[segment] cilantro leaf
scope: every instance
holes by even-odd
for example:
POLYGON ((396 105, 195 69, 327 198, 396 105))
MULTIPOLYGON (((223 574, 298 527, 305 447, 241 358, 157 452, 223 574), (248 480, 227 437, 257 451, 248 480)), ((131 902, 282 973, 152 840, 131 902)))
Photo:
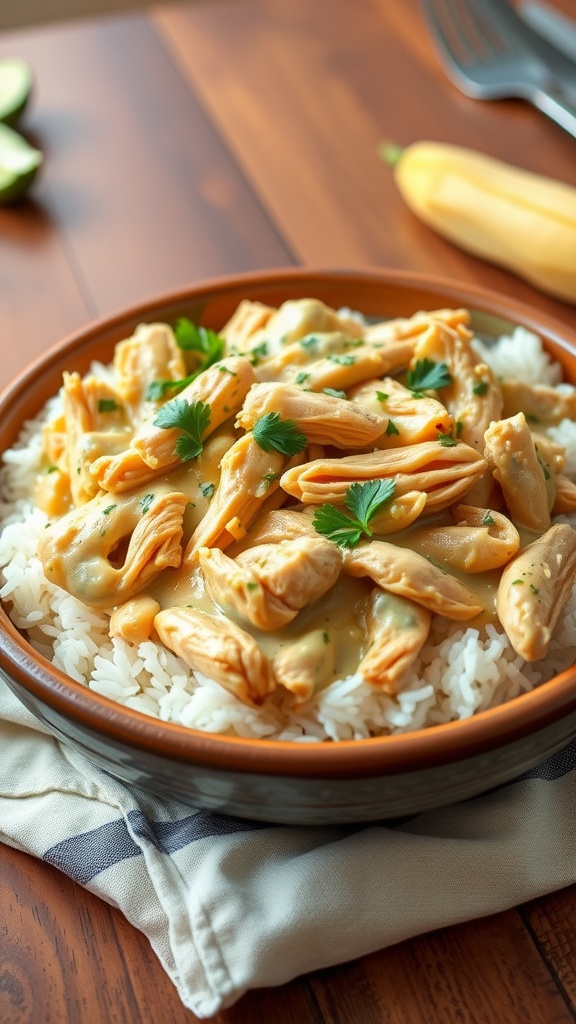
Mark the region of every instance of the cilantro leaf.
POLYGON ((307 443, 307 438, 298 428, 296 422, 292 420, 282 420, 278 412, 269 412, 256 421, 252 429, 254 438, 261 448, 267 452, 273 450, 288 456, 294 455, 303 450, 307 443))
POLYGON ((351 547, 359 541, 363 535, 372 536, 369 523, 386 502, 393 496, 396 484, 393 479, 370 480, 363 484, 353 483, 346 492, 345 503, 354 516, 348 515, 339 509, 329 504, 321 505, 316 511, 313 518, 313 525, 316 531, 343 547, 351 547))
POLYGON ((209 424, 211 412, 210 406, 200 401, 189 403, 184 399, 174 398, 159 409, 153 424, 164 429, 179 429, 183 434, 176 440, 175 453, 182 461, 186 461, 197 456, 201 453, 203 446, 202 438, 209 424))
POLYGON ((457 445, 458 443, 457 439, 450 434, 439 432, 437 436, 438 441, 441 446, 446 447, 452 447, 457 445))
POLYGON ((453 379, 445 362, 439 363, 426 358, 416 361, 414 368, 407 373, 407 385, 410 390, 415 391, 437 390, 447 387, 452 383, 453 379))

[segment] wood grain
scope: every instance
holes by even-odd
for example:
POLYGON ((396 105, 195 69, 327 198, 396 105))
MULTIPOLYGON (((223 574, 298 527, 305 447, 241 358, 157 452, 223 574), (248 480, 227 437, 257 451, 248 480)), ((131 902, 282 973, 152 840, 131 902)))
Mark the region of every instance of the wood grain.
POLYGON ((154 20, 170 48, 299 259, 306 264, 332 266, 394 266, 454 277, 466 282, 482 281, 485 285, 537 304, 565 321, 573 314, 566 304, 549 299, 510 273, 465 255, 420 223, 402 203, 390 170, 376 155, 383 139, 403 145, 424 137, 470 146, 541 173, 551 174, 576 186, 573 139, 522 101, 480 102, 462 96, 446 78, 422 20, 416 0, 392 3, 387 0, 371 0, 355 5, 352 18, 348 0, 320 0, 307 4, 282 0, 247 0, 234 4, 167 5, 155 10, 154 20))
MULTIPOLYGON (((0 318, 2 322, 2 377, 7 380, 26 360, 85 320, 190 281, 232 271, 300 262, 329 266, 396 266, 431 272, 508 291, 571 323, 575 309, 546 297, 512 275, 461 253, 420 224, 400 201, 390 171, 375 154, 383 138, 404 144, 425 136, 478 147, 498 157, 576 184, 575 142, 522 102, 479 103, 460 95, 447 80, 419 17, 417 1, 345 0, 202 0, 157 9, 150 19, 142 13, 3 34, 0 54, 19 53, 33 63, 38 88, 24 128, 46 153, 45 167, 30 200, 0 211, 0 318)), ((318 972, 277 989, 251 992, 213 1019, 219 1024, 561 1024, 576 1018, 576 889, 569 889, 496 916, 425 935, 354 962, 318 972)), ((189 1024, 198 1018, 185 1009, 147 941, 121 914, 50 867, 3 845, 0 858, 0 1024, 189 1024)))
POLYGON ((47 275, 38 293, 32 267, 16 263, 7 282, 12 295, 19 289, 37 296, 38 307, 47 311, 58 302, 70 312, 51 325, 51 340, 87 319, 195 280, 270 265, 287 266, 294 261, 230 154, 144 17, 132 15, 107 21, 86 21, 4 36, 0 43, 0 55, 17 52, 31 62, 37 81, 35 100, 25 126, 45 153, 45 164, 34 194, 36 217, 28 210, 30 225, 22 224, 21 210, 1 211, 0 236, 5 251, 1 266, 7 266, 19 243, 30 250, 47 275), (60 296, 58 255, 63 256, 83 302, 69 307, 68 295, 60 296), (55 268, 51 268, 36 237, 42 228, 55 268), (11 242, 6 228, 12 225, 17 238, 11 242))

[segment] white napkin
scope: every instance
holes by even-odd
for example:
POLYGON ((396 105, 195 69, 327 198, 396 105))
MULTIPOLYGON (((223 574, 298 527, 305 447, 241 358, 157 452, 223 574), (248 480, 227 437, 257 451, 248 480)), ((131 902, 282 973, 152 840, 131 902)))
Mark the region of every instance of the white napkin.
POLYGON ((0 680, 0 840, 51 863, 113 905, 146 935, 186 1006, 200 1017, 209 1017, 236 1001, 247 989, 282 984, 303 973, 350 960, 428 930, 500 911, 575 882, 576 741, 537 769, 483 797, 413 818, 402 824, 305 828, 269 826, 240 820, 162 800, 119 783, 49 735, 0 680))

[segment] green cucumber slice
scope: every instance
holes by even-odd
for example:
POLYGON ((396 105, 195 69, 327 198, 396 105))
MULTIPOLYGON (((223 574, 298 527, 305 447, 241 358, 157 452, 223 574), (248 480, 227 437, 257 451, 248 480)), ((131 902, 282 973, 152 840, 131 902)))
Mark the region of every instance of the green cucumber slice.
POLYGON ((33 73, 27 62, 18 57, 8 57, 0 59, 0 122, 12 125, 16 123, 26 107, 33 85, 33 73))
POLYGON ((0 204, 11 202, 21 197, 30 187, 42 162, 43 156, 41 152, 33 147, 18 133, 4 124, 0 123, 0 204))

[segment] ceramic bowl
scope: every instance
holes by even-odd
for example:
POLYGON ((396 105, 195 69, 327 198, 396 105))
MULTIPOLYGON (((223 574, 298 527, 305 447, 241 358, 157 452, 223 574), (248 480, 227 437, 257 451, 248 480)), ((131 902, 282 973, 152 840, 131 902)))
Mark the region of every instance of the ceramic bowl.
MULTIPOLYGON (((36 653, 1 610, 0 615, 0 672, 14 693, 61 740, 119 779, 183 803, 245 818, 297 824, 321 824, 398 818, 468 798, 516 777, 561 748, 576 735, 576 671, 572 669, 504 705, 461 721, 400 735, 356 741, 305 744, 221 737, 158 721, 109 701, 67 677, 36 653)), ((173 321, 182 314, 218 330, 244 297, 278 306, 285 299, 314 296, 335 307, 345 306, 379 317, 409 315, 421 309, 464 306, 473 311, 476 329, 495 336, 516 323, 539 333, 552 355, 562 363, 568 378, 576 381, 576 335, 539 312, 502 295, 404 272, 351 272, 284 270, 213 280, 155 299, 82 328, 37 359, 0 397, 0 450, 12 445, 22 426, 60 386, 63 369, 85 372, 93 359, 109 360, 116 342, 129 335, 137 323, 154 320, 173 321)))

